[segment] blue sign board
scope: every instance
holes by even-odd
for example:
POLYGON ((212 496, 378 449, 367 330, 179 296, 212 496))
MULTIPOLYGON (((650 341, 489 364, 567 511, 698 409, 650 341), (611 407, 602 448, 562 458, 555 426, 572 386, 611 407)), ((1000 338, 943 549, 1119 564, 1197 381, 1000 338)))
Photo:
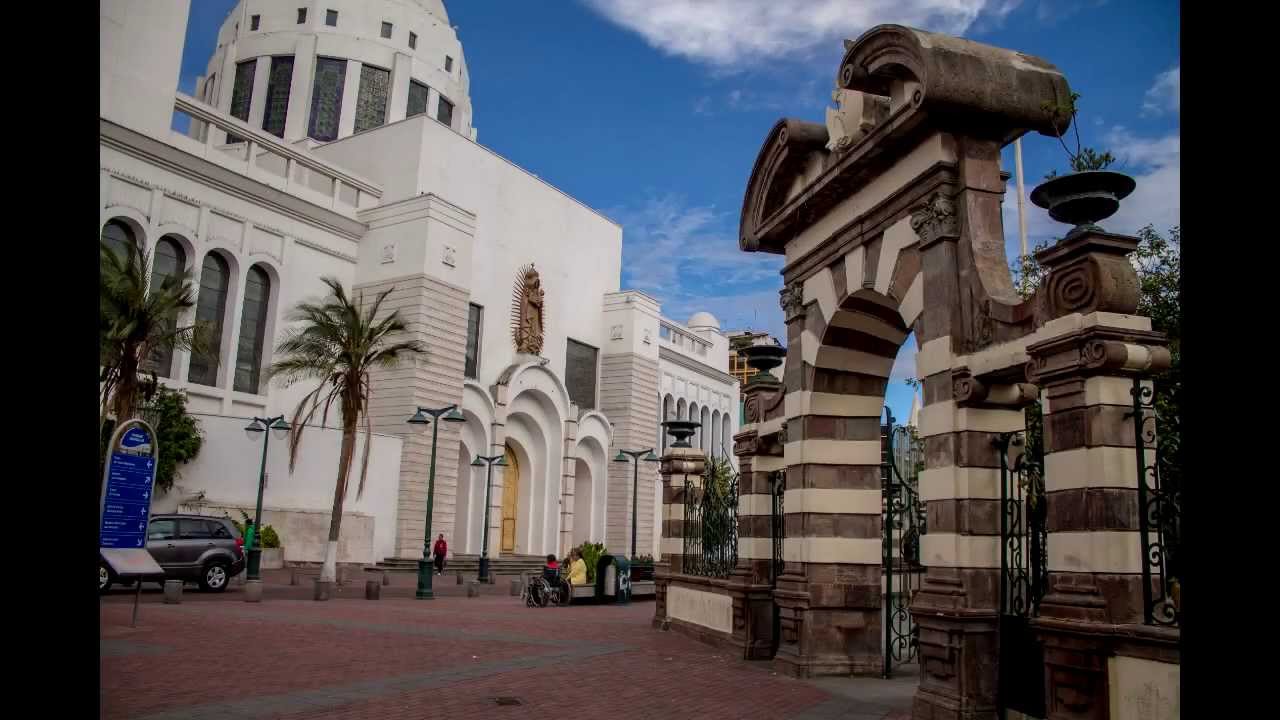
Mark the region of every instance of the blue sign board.
POLYGON ((150 505, 157 459, 152 456, 152 444, 148 430, 136 425, 125 432, 111 455, 105 483, 100 529, 100 548, 145 548, 150 505))

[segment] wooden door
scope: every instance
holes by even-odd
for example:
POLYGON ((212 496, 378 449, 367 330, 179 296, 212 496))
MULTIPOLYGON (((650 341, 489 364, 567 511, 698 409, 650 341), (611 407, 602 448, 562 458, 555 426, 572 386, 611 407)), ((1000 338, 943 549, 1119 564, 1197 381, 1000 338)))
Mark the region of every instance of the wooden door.
POLYGON ((518 501, 520 470, 515 456, 508 447, 505 457, 506 466, 503 470, 503 487, 501 537, 501 551, 506 553, 515 551, 516 529, 516 512, 518 501))

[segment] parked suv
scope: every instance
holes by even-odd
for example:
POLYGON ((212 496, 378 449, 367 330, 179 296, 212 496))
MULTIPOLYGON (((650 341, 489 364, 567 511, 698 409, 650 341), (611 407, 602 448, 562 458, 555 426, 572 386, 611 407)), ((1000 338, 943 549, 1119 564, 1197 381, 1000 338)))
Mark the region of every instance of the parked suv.
MULTIPOLYGON (((244 540, 230 519, 190 515, 165 514, 151 516, 148 532, 147 549, 165 572, 165 579, 177 579, 197 582, 203 591, 223 592, 231 579, 245 568, 244 540)), ((104 561, 100 560, 100 592, 105 592, 112 584, 120 581, 104 561)))

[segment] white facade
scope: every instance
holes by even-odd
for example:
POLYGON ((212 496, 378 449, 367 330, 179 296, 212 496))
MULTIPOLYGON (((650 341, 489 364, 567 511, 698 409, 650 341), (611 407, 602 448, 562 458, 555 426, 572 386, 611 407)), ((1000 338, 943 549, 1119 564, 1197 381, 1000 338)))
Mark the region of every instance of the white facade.
MULTIPOLYGON (((338 561, 363 563, 421 556, 432 431, 404 422, 420 407, 460 406, 467 422, 439 427, 432 532, 445 534, 454 553, 480 553, 484 540, 486 470, 469 465, 476 456, 506 455, 510 466, 495 468, 489 495, 489 555, 562 553, 583 540, 606 541, 615 553, 630 549, 631 474, 611 461, 619 447, 660 446, 657 425, 664 393, 708 409, 708 453, 728 446, 736 426, 737 386, 725 372, 727 341, 712 320, 689 328, 661 318, 657 302, 639 293, 620 292, 622 227, 474 141, 465 60, 440 0, 340 0, 310 5, 301 24, 298 3, 243 0, 220 27, 218 47, 194 99, 175 91, 187 16, 187 3, 156 0, 102 0, 100 149, 102 229, 178 258, 199 286, 197 318, 222 323, 218 363, 210 365, 178 352, 162 374, 167 385, 184 390, 206 433, 205 446, 168 497, 156 499, 166 509, 226 511, 252 507, 260 447, 240 430, 254 416, 288 415, 311 386, 282 387, 263 376, 295 303, 324 295, 320 277, 333 276, 357 296, 391 291, 384 308, 397 311, 429 352, 422 358, 376 374, 369 412, 375 431, 368 481, 358 498, 352 476, 338 561), (538 357, 515 353, 509 318, 516 276, 532 263, 545 291, 544 345, 538 357), (308 135, 317 58, 345 59, 347 70, 335 139, 323 143, 308 135), (356 131, 355 117, 370 110, 358 81, 364 63, 391 71, 383 123, 356 131), (405 99, 411 79, 432 88, 427 112, 407 115, 405 99), (253 87, 235 98, 236 64, 252 61, 253 87), (438 93, 456 104, 449 126, 435 119, 438 93), (663 326, 691 337, 688 353, 663 338, 663 326), (175 110, 192 120, 182 133, 170 127, 175 110), (337 10, 336 26, 326 25, 328 10, 337 10), (383 22, 391 23, 390 39, 380 37, 383 22)), ((265 519, 280 530, 287 560, 320 560, 337 466, 337 433, 318 427, 305 435, 298 465, 290 474, 283 441, 272 442, 265 519)), ((649 463, 637 499, 638 553, 658 549, 657 467, 649 463)))

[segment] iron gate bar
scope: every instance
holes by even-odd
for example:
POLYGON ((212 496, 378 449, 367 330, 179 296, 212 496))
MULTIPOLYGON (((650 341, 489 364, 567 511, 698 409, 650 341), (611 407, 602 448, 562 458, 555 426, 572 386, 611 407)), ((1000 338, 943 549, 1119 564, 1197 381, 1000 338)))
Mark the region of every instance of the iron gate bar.
POLYGON ((1130 412, 1134 425, 1140 536, 1142 544, 1142 584, 1145 624, 1173 627, 1180 626, 1180 612, 1176 593, 1177 577, 1169 571, 1170 557, 1176 553, 1180 534, 1180 491, 1162 487, 1160 479, 1160 448, 1156 441, 1156 425, 1158 418, 1155 408, 1154 386, 1142 386, 1142 377, 1134 377, 1131 392, 1133 406, 1130 412), (1149 444, 1154 448, 1157 460, 1148 466, 1145 459, 1149 444), (1154 593, 1153 566, 1158 577, 1159 596, 1154 593))
POLYGON ((924 532, 926 516, 915 485, 919 446, 910 429, 905 426, 895 426, 892 412, 886 407, 886 422, 882 427, 882 556, 885 596, 882 677, 890 677, 894 665, 910 662, 918 656, 919 627, 912 620, 909 607, 922 567, 919 560, 920 534, 924 532), (899 467, 898 454, 894 440, 899 434, 905 439, 905 454, 909 468, 905 475, 899 467), (894 592, 894 574, 901 574, 901 587, 896 596, 894 592), (899 533, 896 544, 894 537, 895 530, 899 533))

